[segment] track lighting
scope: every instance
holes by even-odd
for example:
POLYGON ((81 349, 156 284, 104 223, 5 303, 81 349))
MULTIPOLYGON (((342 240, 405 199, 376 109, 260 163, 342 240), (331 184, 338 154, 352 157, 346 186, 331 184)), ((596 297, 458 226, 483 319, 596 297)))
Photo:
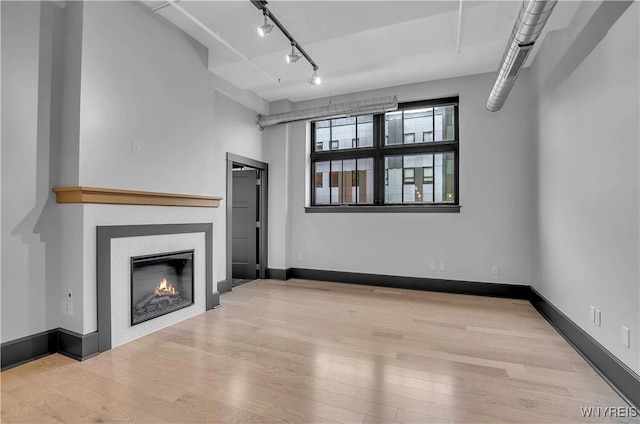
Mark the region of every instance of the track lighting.
POLYGON ((300 59, 301 55, 297 54, 295 51, 295 45, 292 45, 291 48, 291 54, 288 54, 286 57, 286 62, 289 63, 294 63, 298 61, 300 59))
POLYGON ((263 25, 258 27, 257 30, 258 34, 262 39, 272 31, 274 26, 273 25, 268 23, 267 20, 267 14, 264 14, 264 23, 263 25))
POLYGON ((308 80, 309 84, 314 85, 320 85, 321 83, 321 79, 317 74, 315 68, 312 75, 308 80))
POLYGON ((298 43, 272 12, 268 9, 266 0, 250 0, 253 5, 263 13, 264 19, 264 24, 257 29, 260 37, 263 37, 270 33, 275 25, 289 41, 291 46, 291 54, 286 55, 285 59, 287 63, 295 63, 303 56, 313 68, 313 73, 308 82, 312 85, 321 85, 321 79, 316 72, 319 68, 318 66, 309 55, 298 43), (269 24, 267 20, 267 16, 273 24, 274 25, 269 24))

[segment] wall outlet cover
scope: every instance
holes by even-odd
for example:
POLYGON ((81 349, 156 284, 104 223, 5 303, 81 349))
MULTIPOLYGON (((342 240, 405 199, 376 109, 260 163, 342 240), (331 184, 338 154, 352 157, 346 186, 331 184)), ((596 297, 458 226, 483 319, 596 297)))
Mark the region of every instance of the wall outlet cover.
POLYGON ((622 329, 621 334, 621 340, 622 344, 628 348, 630 347, 630 330, 626 326, 622 326, 621 329, 622 329))

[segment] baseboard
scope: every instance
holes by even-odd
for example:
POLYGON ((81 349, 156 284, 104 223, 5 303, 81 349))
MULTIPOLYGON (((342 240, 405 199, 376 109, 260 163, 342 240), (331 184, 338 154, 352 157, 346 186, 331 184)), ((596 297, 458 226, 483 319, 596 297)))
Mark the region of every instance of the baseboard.
POLYGON ((574 348, 625 400, 640 409, 640 376, 621 362, 605 348, 535 290, 530 287, 530 302, 538 311, 574 348))
POLYGON ((81 361, 97 355, 99 352, 99 339, 98 332, 95 332, 83 335, 60 328, 58 331, 58 339, 57 352, 77 360, 81 361))
POLYGON ((47 331, 24 337, 11 341, 0 344, 1 370, 5 370, 48 355, 57 352, 57 345, 58 329, 47 331))
POLYGON ((81 361, 96 355, 98 352, 98 332, 82 335, 63 329, 59 328, 39 333, 0 344, 1 370, 5 370, 40 358, 55 353, 59 353, 81 361))
POLYGON ((226 279, 217 282, 217 289, 218 293, 223 294, 227 292, 231 291, 232 285, 232 280, 230 279, 226 279))
POLYGON ((220 293, 221 292, 217 291, 212 293, 207 293, 206 306, 206 311, 213 309, 219 306, 220 306, 220 293))
POLYGON ((299 268, 291 268, 289 278, 296 278, 322 281, 346 283, 406 289, 462 294, 529 300, 529 286, 491 283, 412 277, 396 276, 362 273, 319 270, 299 268))
POLYGON ((270 279, 283 280, 287 280, 291 278, 291 268, 284 269, 280 269, 268 268, 267 271, 267 278, 270 279))

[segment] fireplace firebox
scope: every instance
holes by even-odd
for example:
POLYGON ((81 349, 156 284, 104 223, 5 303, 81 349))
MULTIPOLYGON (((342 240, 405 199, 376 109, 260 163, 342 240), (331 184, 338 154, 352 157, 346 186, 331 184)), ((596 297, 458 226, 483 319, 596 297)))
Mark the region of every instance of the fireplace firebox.
POLYGON ((131 257, 131 325, 133 326, 149 320, 178 310, 194 304, 194 250, 189 250, 151 255, 131 257))

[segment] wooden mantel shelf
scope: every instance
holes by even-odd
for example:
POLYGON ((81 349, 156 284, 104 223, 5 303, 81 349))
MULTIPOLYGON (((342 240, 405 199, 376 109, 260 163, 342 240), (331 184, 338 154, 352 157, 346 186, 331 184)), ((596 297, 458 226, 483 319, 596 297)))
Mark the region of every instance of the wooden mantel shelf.
POLYGON ((180 194, 153 192, 125 190, 120 189, 89 187, 78 186, 74 187, 54 187, 52 191, 56 193, 57 203, 63 204, 82 203, 105 204, 141 205, 162 206, 211 207, 209 208, 218 208, 223 197, 214 197, 180 194))

